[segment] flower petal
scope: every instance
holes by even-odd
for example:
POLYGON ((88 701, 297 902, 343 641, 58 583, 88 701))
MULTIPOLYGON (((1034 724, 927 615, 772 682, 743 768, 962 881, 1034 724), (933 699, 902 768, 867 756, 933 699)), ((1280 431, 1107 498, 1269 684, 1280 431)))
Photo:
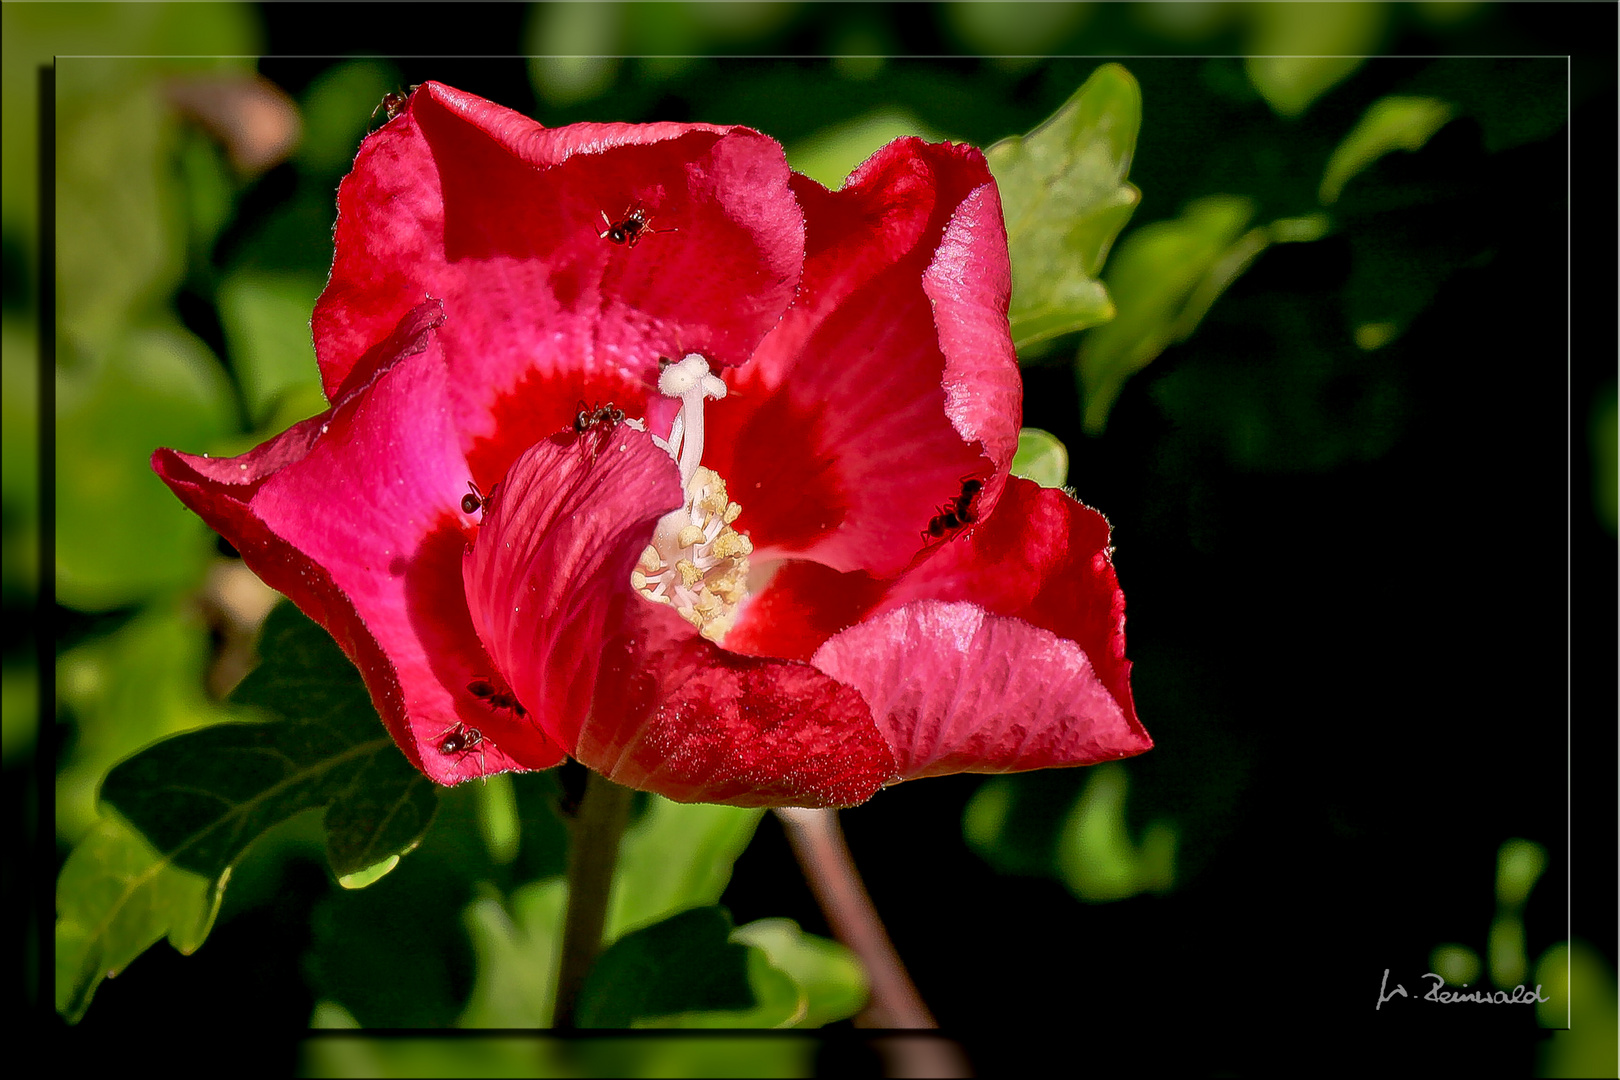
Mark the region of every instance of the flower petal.
POLYGON ((464 564, 466 591, 478 632, 498 668, 533 719, 581 761, 619 783, 682 800, 750 805, 856 805, 893 776, 893 758, 859 694, 805 664, 736 656, 704 639, 670 607, 645 600, 630 587, 630 574, 662 514, 681 503, 675 463, 644 434, 624 425, 598 446, 595 435, 563 435, 541 442, 522 455, 508 474, 464 564))
POLYGON ((1058 766, 1093 764, 1142 752, 1151 746, 1144 733, 1130 723, 1078 644, 1017 619, 994 616, 972 603, 920 600, 863 622, 832 637, 816 652, 815 666, 860 690, 869 702, 879 726, 894 748, 901 780, 960 772, 1010 772, 1058 766))
POLYGON ((582 437, 570 431, 539 442, 523 453, 506 474, 462 563, 462 578, 474 628, 498 671, 536 724, 571 752, 594 697, 604 642, 624 619, 626 605, 647 603, 631 592, 630 574, 662 514, 681 506, 682 493, 675 463, 644 434, 622 424, 609 435, 594 431, 582 437))
POLYGON ((577 125, 556 129, 431 81, 415 91, 405 112, 367 139, 341 187, 332 275, 312 321, 325 385, 332 394, 366 377, 365 350, 425 295, 442 300, 451 318, 440 335, 450 365, 454 424, 478 473, 499 475, 539 434, 561 429, 573 418, 577 400, 613 399, 634 416, 642 412, 656 380, 658 355, 700 351, 718 365, 742 364, 792 300, 803 260, 803 222, 780 145, 748 129, 693 125, 577 125), (633 245, 604 238, 603 215, 615 220, 640 205, 648 223, 633 245))
POLYGON ((712 802, 755 807, 789 806, 846 807, 863 803, 894 775, 894 758, 860 694, 807 664, 739 656, 701 638, 669 608, 643 603, 629 626, 608 643, 610 663, 591 718, 582 732, 575 756, 617 782, 683 802, 712 802))
POLYGON ((1135 714, 1124 644, 1124 599, 1111 563, 1107 520, 1063 493, 1012 477, 994 514, 937 543, 905 574, 887 583, 805 562, 787 562, 743 609, 726 642, 735 649, 757 655, 811 658, 817 667, 863 691, 879 726, 893 742, 905 776, 983 768, 967 765, 981 752, 991 771, 1084 763, 1145 751, 1152 743, 1135 714), (982 700, 985 679, 997 699, 993 710, 982 700))
POLYGON ((560 761, 561 747, 496 715, 470 694, 453 692, 489 667, 471 625, 456 573, 470 521, 458 511, 469 473, 449 423, 445 363, 428 328, 439 313, 434 304, 407 313, 390 340, 398 350, 365 386, 356 388, 334 407, 237 459, 219 460, 158 450, 152 465, 183 501, 237 547, 248 566, 328 630, 360 669, 387 729, 414 764, 436 782, 451 783, 503 768, 544 768, 560 761), (437 745, 457 724, 477 728, 487 739, 477 750, 443 755, 437 745))
MULTIPOLYGON (((901 571, 920 547, 920 534, 942 505, 959 494, 962 478, 1004 473, 1016 445, 1022 391, 1006 319, 1011 276, 999 200, 983 156, 972 148, 905 139, 883 148, 834 193, 799 177, 794 186, 807 214, 807 266, 799 298, 747 367, 734 374, 732 399, 713 410, 710 465, 726 479, 747 513, 746 527, 761 560, 791 555, 886 578, 901 571)), ((982 496, 987 507, 993 503, 998 483, 982 496)))

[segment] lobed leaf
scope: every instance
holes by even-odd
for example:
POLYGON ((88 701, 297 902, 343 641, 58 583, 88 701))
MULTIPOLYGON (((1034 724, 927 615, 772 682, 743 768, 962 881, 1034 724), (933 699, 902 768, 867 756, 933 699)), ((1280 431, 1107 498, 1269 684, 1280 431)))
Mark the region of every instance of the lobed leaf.
POLYGON ((221 875, 257 837, 272 826, 304 810, 325 807, 328 858, 340 879, 356 875, 414 847, 431 820, 437 802, 433 786, 407 764, 377 720, 357 673, 323 632, 284 605, 268 621, 262 647, 267 661, 241 685, 233 700, 262 707, 283 718, 275 722, 220 724, 165 740, 113 768, 103 785, 102 796, 178 865, 209 877, 221 875))
POLYGON ((118 975, 134 958, 165 936, 176 949, 188 955, 202 944, 217 914, 228 872, 212 877, 181 870, 120 820, 105 818, 71 851, 58 878, 55 941, 56 1008, 70 1024, 81 1020, 101 979, 118 975))
POLYGON ((71 1020, 82 1015, 103 971, 116 971, 165 933, 183 953, 196 948, 207 934, 232 866, 252 842, 273 826, 305 810, 324 807, 328 858, 341 883, 353 889, 379 879, 420 840, 438 806, 434 786, 408 765, 377 720, 358 674, 327 635, 289 605, 281 605, 268 618, 260 647, 267 660, 241 684, 233 699, 279 717, 268 723, 220 723, 160 741, 111 769, 100 797, 145 838, 103 823, 74 850, 59 880, 58 1005, 71 1020))
POLYGON ((1108 291, 1097 278, 1111 245, 1141 199, 1139 189, 1126 182, 1141 121, 1141 94, 1135 78, 1119 64, 1103 64, 1058 111, 1027 135, 1001 140, 985 152, 1001 193, 1012 263, 1011 329, 1016 348, 1108 321, 1115 313, 1108 291))

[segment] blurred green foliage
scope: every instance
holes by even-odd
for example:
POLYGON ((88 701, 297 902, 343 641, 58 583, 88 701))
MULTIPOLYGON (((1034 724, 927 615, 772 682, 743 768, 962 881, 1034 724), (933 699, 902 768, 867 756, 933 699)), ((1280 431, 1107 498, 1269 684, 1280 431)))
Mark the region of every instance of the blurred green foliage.
MULTIPOLYGON (((1411 359, 1398 346, 1455 275, 1492 264, 1511 232, 1565 221, 1561 192, 1523 187, 1510 205, 1498 198, 1513 154, 1557 148, 1569 98, 1563 61, 1371 58, 1404 41, 1458 43, 1481 55, 1514 50, 1512 6, 1468 4, 951 5, 890 11, 867 5, 533 4, 516 19, 515 50, 530 55, 502 102, 555 124, 585 119, 683 119, 750 123, 784 140, 793 164, 827 185, 901 133, 987 145, 1008 207, 1021 306, 1033 281, 1088 299, 1053 316, 1037 302, 1021 308, 1025 363, 1073 362, 1080 409, 1021 439, 1017 470, 1051 487, 1066 483, 1071 450, 1089 482, 1116 408, 1148 409, 1178 435, 1157 454, 1215 455, 1236 472, 1320 474, 1387 456, 1410 420, 1411 359), (1330 291, 1294 289, 1286 243, 1345 251, 1346 272, 1330 291), (1063 130, 1080 173, 1035 168, 1038 139, 1063 130), (1177 55, 1226 57, 1105 65, 1040 56, 1177 55), (926 53, 956 47, 987 61, 904 61, 922 25, 926 53), (804 43, 842 57, 821 65, 785 59, 804 43), (741 53, 785 58, 726 64, 705 57, 741 53)), ((210 534, 161 487, 145 464, 154 446, 233 453, 322 408, 307 326, 329 259, 334 193, 384 92, 403 88, 423 65, 379 59, 259 67, 284 76, 305 136, 287 160, 259 174, 239 168, 217 136, 175 104, 170 81, 253 73, 259 51, 288 52, 288 13, 239 4, 4 4, 4 470, 4 594, 8 615, 31 609, 39 590, 41 494, 50 495, 54 548, 46 565, 61 621, 55 678, 39 693, 27 633, 8 635, 4 687, 6 768, 21 769, 36 745, 58 746, 58 1007, 77 1017, 100 981, 164 935, 182 951, 288 899, 287 876, 320 855, 323 830, 307 813, 270 832, 212 879, 180 869, 95 802, 113 766, 154 740, 241 717, 202 689, 223 629, 195 603, 220 557, 210 534), (51 56, 154 56, 54 64, 56 299, 53 488, 40 492, 39 463, 37 79, 51 56), (37 741, 33 714, 41 698, 57 710, 37 741), (188 54, 238 57, 206 62, 158 58, 188 54)), ((446 791, 419 847, 356 890, 317 890, 296 962, 321 1026, 520 1026, 549 1014, 564 842, 550 779, 539 775, 446 791)), ((1140 767, 994 778, 979 786, 962 821, 970 842, 998 872, 1051 878, 1089 902, 1185 888, 1217 858, 1258 761, 1205 690, 1216 681, 1195 656, 1159 646, 1158 696, 1192 718, 1157 783, 1139 783, 1140 767)), ((630 1044, 315 1039, 305 1049, 305 1075, 810 1075, 815 1046, 805 1041, 638 1040, 630 1044)), ((758 814, 649 803, 630 836, 615 934, 652 930, 685 910, 714 912, 758 814)), ((1542 1075, 1586 1075, 1614 1064, 1614 965, 1581 941, 1535 955, 1512 903, 1482 944, 1495 974, 1525 965, 1553 996, 1540 1022, 1577 1021, 1546 1045, 1542 1075)), ((849 1017, 863 993, 848 953, 782 919, 709 934, 712 953, 738 954, 756 1002, 793 991, 803 1025, 849 1017)), ((1597 520, 1615 532, 1615 410, 1612 386, 1584 415, 1597 520)), ((1523 900, 1536 876, 1506 855, 1498 887, 1523 900)), ((246 967, 219 997, 255 992, 246 967)))

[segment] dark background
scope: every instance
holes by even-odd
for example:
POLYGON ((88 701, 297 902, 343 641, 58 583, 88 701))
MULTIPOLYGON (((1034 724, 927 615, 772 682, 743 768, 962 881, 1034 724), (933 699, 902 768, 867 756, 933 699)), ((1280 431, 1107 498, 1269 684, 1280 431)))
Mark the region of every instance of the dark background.
MULTIPOLYGON (((1180 836, 1174 888, 1113 903, 1079 903, 1054 876, 1001 874, 965 844, 960 822, 980 779, 966 775, 901 786, 842 816, 855 858, 925 1001, 985 1076, 1049 1065, 1220 1073, 1445 1068, 1448 1072, 1533 1073, 1543 1038, 1528 1009, 1374 1005, 1381 973, 1415 991, 1438 942, 1486 945, 1499 846, 1513 836, 1542 844, 1550 860, 1523 913, 1530 960, 1573 933, 1607 958, 1612 995, 1615 936, 1616 539, 1593 500, 1592 405, 1615 385, 1613 6, 1490 5, 1470 21, 1437 28, 1398 6, 1375 51, 1408 57, 1368 61, 1293 120, 1278 117, 1246 83, 1240 59, 1167 58, 1165 52, 1242 53, 1242 23, 1169 45, 1112 4, 1032 51, 1086 56, 1012 64, 976 59, 891 59, 871 78, 829 78, 824 60, 699 58, 671 76, 627 60, 602 92, 578 101, 545 100, 519 59, 398 59, 412 52, 532 51, 534 18, 527 5, 460 5, 454 18, 429 20, 425 6, 377 6, 321 22, 321 52, 389 56, 402 86, 433 78, 557 125, 587 119, 741 122, 793 143, 880 105, 901 104, 930 128, 981 145, 1030 129, 1057 108, 1107 55, 1159 54, 1121 61, 1141 83, 1145 116, 1130 178, 1144 197, 1128 229, 1174 216, 1190 198, 1221 191, 1254 197, 1262 220, 1312 210, 1325 156, 1373 100, 1443 77, 1483 92, 1503 73, 1483 59, 1459 77, 1433 54, 1576 55, 1566 104, 1562 81, 1528 107, 1554 116, 1546 134, 1504 149, 1487 148, 1485 109, 1450 122, 1418 153, 1385 156, 1345 194, 1328 238, 1273 247, 1227 290, 1195 333, 1128 382, 1101 437, 1083 434, 1069 339, 1026 366, 1025 424, 1055 433, 1071 451, 1070 484, 1113 522, 1138 710, 1157 747, 1129 764, 1131 823, 1172 819, 1180 836), (1365 268, 1394 263, 1435 285, 1394 342, 1366 353, 1349 342, 1350 311, 1389 302, 1365 268)), ((192 958, 159 945, 102 990, 69 1044, 79 1053, 99 1033, 252 1026, 276 1033, 265 1071, 292 1068, 286 1037, 336 985, 311 957, 314 918, 336 890, 322 865, 291 860, 267 904, 228 913, 192 958)), ((668 51, 790 54, 842 51, 943 54, 974 47, 940 8, 797 7, 745 41, 712 29, 668 51)), ((324 271, 335 179, 287 162, 245 188, 212 260, 324 271)), ((723 899, 739 923, 782 914, 827 934, 774 818, 766 817, 723 899)), ((297 99, 334 61, 304 58, 313 6, 262 5, 262 73, 297 99)), ((450 891, 423 898, 414 933, 448 950, 446 1016, 469 978, 450 891)), ((1083 771, 1024 777, 1033 831, 1052 828, 1084 781, 1083 771)), ((188 328, 226 354, 207 288, 192 277, 176 305, 188 328)), ((876 1059, 845 1023, 821 1051, 823 1073, 874 1068, 876 1059)), ((633 5, 620 50, 657 53, 658 14, 633 5)), ((109 616, 60 608, 59 632, 79 641, 109 616)), ((18 285, 8 239, 7 310, 26 309, 34 298, 18 285)), ((7 587, 8 616, 28 603, 7 587)))

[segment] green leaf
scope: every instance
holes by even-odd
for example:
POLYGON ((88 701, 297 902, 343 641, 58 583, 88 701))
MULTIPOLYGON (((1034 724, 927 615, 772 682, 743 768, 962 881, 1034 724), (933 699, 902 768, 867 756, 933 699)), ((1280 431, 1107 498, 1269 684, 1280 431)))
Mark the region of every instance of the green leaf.
POLYGON ((753 946, 762 951, 773 966, 783 972, 796 983, 803 1002, 803 1012, 792 1022, 794 1027, 816 1027, 852 1017, 864 1007, 869 997, 869 985, 864 969, 853 953, 841 944, 804 932, 792 919, 776 918, 755 921, 737 929, 732 935, 732 940, 753 946))
POLYGON ((1173 885, 1176 830, 1164 822, 1154 822, 1146 831, 1140 849, 1131 840, 1126 825, 1124 809, 1129 780, 1126 769, 1114 762, 1092 767, 1086 785, 1068 817, 1058 841, 1057 866, 1062 880, 1079 899, 1095 902, 1122 899, 1144 891, 1166 891, 1173 885))
POLYGON ((608 941, 631 929, 684 909, 717 903, 730 879, 732 866, 752 838, 764 810, 705 804, 680 804, 652 795, 646 813, 626 831, 621 847, 607 926, 608 941))
POLYGON ((301 171, 324 177, 339 177, 348 170, 369 127, 380 126, 384 121, 383 113, 371 114, 387 93, 404 91, 397 69, 391 64, 375 59, 357 59, 336 64, 319 74, 299 97, 304 133, 296 152, 296 160, 301 171))
POLYGON ((64 651, 57 659, 57 703, 76 733, 58 768, 55 802, 57 835, 66 843, 75 843, 103 817, 97 805, 97 790, 110 768, 152 742, 207 724, 242 719, 240 714, 210 699, 203 689, 211 652, 207 629, 185 599, 148 606, 112 631, 94 635, 64 651))
POLYGON ((263 832, 305 810, 323 807, 328 859, 343 885, 359 888, 380 878, 420 841, 437 807, 436 788, 408 764, 379 723, 359 675, 326 633, 287 604, 271 612, 260 641, 265 662, 244 680, 233 699, 280 717, 268 723, 221 723, 161 741, 112 768, 103 785, 101 797, 143 835, 139 843, 101 829, 76 849, 59 881, 59 909, 72 915, 59 932, 59 1005, 68 1016, 81 1015, 100 977, 86 964, 117 970, 167 930, 179 949, 187 952, 199 945, 213 919, 201 915, 194 898, 206 894, 215 910, 232 867, 263 832))
POLYGON ((1007 225, 1012 265, 1011 328, 1017 348, 1108 321, 1115 313, 1107 289, 1096 279, 1114 240, 1140 200, 1140 191, 1126 181, 1141 121, 1141 94, 1135 78, 1119 64, 1105 64, 1054 114, 1026 136, 1006 138, 985 151, 999 188, 1007 225))
POLYGON ((207 876, 223 873, 256 838, 272 826, 308 809, 325 807, 328 856, 337 875, 353 876, 415 846, 437 807, 433 787, 404 760, 375 719, 358 724, 341 716, 319 715, 266 723, 220 724, 165 740, 112 769, 101 794, 176 864, 207 876))
POLYGON ((1057 878, 1078 898, 1090 902, 1116 901, 1145 891, 1162 892, 1173 887, 1179 831, 1171 821, 1155 818, 1142 832, 1140 842, 1133 840, 1125 816, 1129 771, 1112 762, 1084 770, 1084 784, 1076 795, 1073 778, 1057 773, 992 778, 983 783, 964 810, 963 834, 972 849, 1000 873, 1057 878))
POLYGON ((58 878, 55 947, 56 1008, 72 1024, 82 1018, 101 979, 117 975, 133 959, 166 935, 174 948, 187 955, 201 945, 217 915, 227 874, 213 877, 182 871, 119 820, 108 818, 91 831, 69 855, 58 878))
POLYGON ((611 1028, 642 1027, 773 1027, 789 1025, 804 1014, 805 1005, 793 980, 772 966, 763 951, 732 940, 732 920, 724 908, 709 906, 685 911, 624 936, 607 949, 593 967, 581 991, 578 1013, 580 1027, 611 1028))
POLYGON ((457 1026, 471 1028, 527 1028, 551 1025, 561 936, 568 889, 564 878, 553 878, 516 889, 504 906, 495 899, 480 899, 469 905, 463 917, 478 959, 475 985, 457 1026))
POLYGON ((790 167, 829 188, 836 189, 842 185, 849 173, 887 143, 904 136, 919 136, 931 142, 945 141, 946 136, 932 129, 906 110, 896 107, 886 107, 818 132, 794 143, 787 151, 790 167))
POLYGON ((260 641, 265 662, 245 679, 232 700, 266 710, 282 718, 274 722, 221 724, 165 740, 117 766, 108 775, 101 795, 177 864, 208 876, 223 873, 264 830, 306 809, 324 807, 328 857, 338 877, 357 875, 415 847, 438 805, 434 786, 408 764, 378 720, 358 674, 327 634, 287 604, 273 610, 260 641))
POLYGON ((1108 270, 1107 285, 1118 306, 1118 318, 1089 332, 1082 343, 1077 362, 1088 433, 1099 434, 1126 379, 1147 365, 1169 345, 1187 336, 1222 289, 1264 248, 1269 238, 1263 229, 1243 233, 1255 209, 1250 199, 1229 195, 1212 195, 1193 201, 1179 218, 1138 227, 1124 239, 1108 270))
POLYGON ((1011 467, 1012 474, 1032 480, 1044 487, 1061 488, 1066 485, 1069 460, 1067 449, 1057 437, 1041 429, 1022 428, 1019 435, 1018 446, 1011 467))
POLYGON ((1456 113, 1451 105, 1435 98, 1395 96, 1391 95, 1373 103, 1332 154, 1325 169, 1319 192, 1320 202, 1330 204, 1337 200, 1347 182, 1385 154, 1397 149, 1416 152, 1456 113))
POLYGON ((149 468, 149 456, 159 445, 207 450, 235 426, 230 390, 217 361, 201 341, 175 323, 131 330, 99 356, 83 364, 60 366, 56 373, 56 585, 59 602, 83 610, 105 610, 196 583, 214 552, 214 535, 177 500, 149 468))
POLYGON ((1356 2, 1327 2, 1309 4, 1269 3, 1249 5, 1248 11, 1252 21, 1245 66, 1251 82, 1278 115, 1291 118, 1302 115, 1316 99, 1358 69, 1366 55, 1376 52, 1388 18, 1387 5, 1356 2))
POLYGON ((319 377, 310 328, 311 313, 323 283, 317 278, 300 274, 247 269, 234 273, 221 284, 218 295, 219 311, 233 367, 237 372, 252 420, 262 425, 279 399, 290 396, 313 401, 310 390, 319 390, 319 377))
MULTIPOLYGON (((186 230, 168 167, 176 137, 176 123, 155 79, 133 80, 116 94, 88 94, 57 116, 57 273, 62 334, 76 351, 99 354, 122 332, 138 310, 166 299, 180 280, 186 230)), ((82 62, 69 64, 57 74, 65 95, 75 96, 75 81, 88 75, 82 62)))

